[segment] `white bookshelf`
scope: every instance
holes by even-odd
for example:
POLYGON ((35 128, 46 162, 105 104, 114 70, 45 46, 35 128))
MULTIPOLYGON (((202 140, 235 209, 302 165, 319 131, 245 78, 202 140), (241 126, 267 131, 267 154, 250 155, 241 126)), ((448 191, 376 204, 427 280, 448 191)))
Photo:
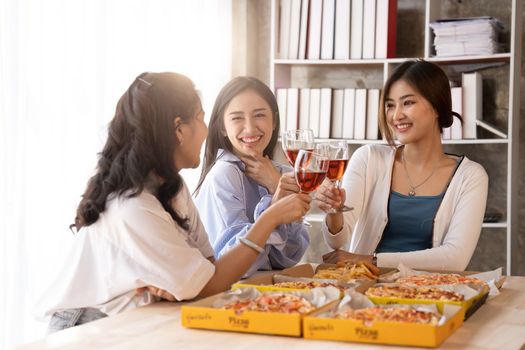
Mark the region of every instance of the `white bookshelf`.
MULTIPOLYGON (((440 0, 424 0, 424 42, 420 45, 422 49, 419 57, 435 63, 445 68, 459 65, 492 66, 487 69, 508 69, 508 80, 503 85, 508 91, 508 100, 502 108, 508 110, 505 128, 498 128, 498 133, 485 132, 489 137, 474 139, 444 140, 443 144, 458 147, 469 147, 469 145, 499 145, 506 153, 501 155, 506 158, 506 183, 495 188, 506 188, 506 199, 503 222, 483 223, 483 230, 495 229, 506 233, 505 266, 508 274, 512 274, 513 268, 517 266, 518 208, 518 172, 520 80, 522 8, 520 0, 507 0, 502 2, 501 6, 510 6, 510 23, 505 23, 510 33, 507 52, 490 55, 450 57, 433 57, 432 46, 433 35, 428 23, 444 17, 442 13, 442 4, 440 0)), ((302 59, 285 59, 277 58, 279 7, 279 0, 271 0, 270 49, 270 86, 274 89, 292 87, 296 88, 323 87, 342 88, 347 87, 357 87, 355 81, 356 73, 362 87, 380 89, 394 68, 402 62, 415 57, 376 59, 353 59, 335 60, 318 59, 314 60, 302 59)), ((349 145, 375 144, 385 143, 381 140, 362 140, 346 139, 349 145)), ((315 222, 321 220, 321 215, 316 214, 310 219, 315 222)), ((415 5, 420 6, 421 0, 411 0, 415 5)), ((489 193, 494 190, 494 184, 490 183, 489 193)), ((398 36, 397 40, 407 40, 398 36)), ((487 168, 490 164, 482 164, 487 168)), ((484 156, 480 153, 478 159, 484 156)), ((483 76, 484 71, 480 70, 483 76)))

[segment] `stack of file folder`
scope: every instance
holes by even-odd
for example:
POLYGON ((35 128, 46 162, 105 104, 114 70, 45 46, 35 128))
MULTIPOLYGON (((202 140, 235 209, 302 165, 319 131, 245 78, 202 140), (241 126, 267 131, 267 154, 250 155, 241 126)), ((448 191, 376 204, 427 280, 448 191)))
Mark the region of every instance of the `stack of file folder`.
POLYGON ((430 23, 430 27, 432 28, 435 36, 434 41, 436 56, 458 56, 481 55, 490 55, 502 51, 502 46, 498 41, 498 35, 505 28, 502 22, 492 17, 475 17, 473 18, 461 18, 440 20, 430 23))

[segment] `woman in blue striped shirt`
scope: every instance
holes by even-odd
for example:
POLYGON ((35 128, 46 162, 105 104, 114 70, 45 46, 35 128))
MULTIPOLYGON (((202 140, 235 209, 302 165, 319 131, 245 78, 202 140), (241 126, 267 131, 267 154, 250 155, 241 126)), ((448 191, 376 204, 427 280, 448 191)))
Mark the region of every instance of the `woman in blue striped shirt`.
MULTIPOLYGON (((294 179, 292 168, 275 163, 272 158, 279 134, 279 120, 277 103, 273 94, 267 86, 256 78, 248 77, 237 77, 228 83, 219 93, 212 112, 206 146, 203 169, 196 193, 195 201, 217 258, 236 245, 239 238, 244 236, 260 215, 280 198, 299 191, 294 179)), ((247 273, 249 275, 258 270, 280 269, 295 265, 302 257, 309 243, 308 231, 300 222, 278 226, 271 234, 262 252, 247 273)))

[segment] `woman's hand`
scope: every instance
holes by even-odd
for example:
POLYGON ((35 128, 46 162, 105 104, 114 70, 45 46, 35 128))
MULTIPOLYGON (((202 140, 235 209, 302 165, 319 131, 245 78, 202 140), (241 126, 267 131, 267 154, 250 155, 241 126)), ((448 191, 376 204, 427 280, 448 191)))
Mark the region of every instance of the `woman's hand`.
POLYGON ((245 175, 251 178, 261 185, 268 189, 270 194, 274 194, 278 186, 279 180, 281 176, 279 172, 273 164, 271 160, 267 157, 260 155, 253 154, 249 156, 240 156, 241 161, 245 164, 245 175))
POLYGON ((300 190, 295 179, 295 176, 293 172, 289 172, 282 175, 279 180, 277 188, 273 196, 272 200, 272 204, 276 202, 280 199, 289 195, 296 193, 300 190))
POLYGON ((332 263, 334 264, 338 262, 344 261, 348 261, 352 263, 356 263, 359 261, 366 261, 372 263, 373 257, 372 255, 366 255, 350 253, 350 252, 338 249, 324 255, 323 256, 323 262, 328 263, 332 263))
POLYGON ((317 204, 320 209, 329 214, 332 208, 338 209, 344 206, 346 195, 345 189, 335 187, 331 181, 325 180, 318 189, 316 193, 317 204))
POLYGON ((173 295, 166 291, 157 287, 149 285, 144 287, 138 288, 136 290, 137 295, 141 295, 145 292, 149 292, 151 294, 161 298, 172 302, 177 301, 177 300, 173 295))
POLYGON ((274 203, 263 212, 263 215, 272 217, 275 221, 276 225, 285 224, 300 220, 307 213, 310 208, 311 197, 307 194, 303 193, 295 193, 284 197, 274 203))

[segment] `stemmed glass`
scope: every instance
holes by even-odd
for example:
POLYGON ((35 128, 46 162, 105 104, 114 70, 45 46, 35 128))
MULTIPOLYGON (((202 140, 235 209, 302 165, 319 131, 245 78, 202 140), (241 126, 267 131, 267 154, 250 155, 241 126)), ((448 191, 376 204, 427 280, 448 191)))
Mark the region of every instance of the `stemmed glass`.
POLYGON ((298 129, 296 130, 290 130, 283 132, 282 137, 282 146, 285 153, 287 159, 292 167, 294 167, 295 161, 297 156, 300 149, 313 151, 314 147, 314 135, 312 129, 298 129))
MULTIPOLYGON (((349 158, 349 152, 347 143, 344 141, 331 141, 329 142, 316 144, 316 152, 329 158, 329 166, 327 174, 328 179, 334 183, 336 188, 340 188, 342 179, 348 164, 349 158)), ((345 212, 354 209, 344 205, 339 209, 334 208, 330 209, 329 213, 345 212)))
MULTIPOLYGON (((326 177, 329 165, 329 158, 313 151, 303 150, 299 150, 295 162, 294 168, 295 178, 300 190, 300 192, 309 194, 318 188, 326 177)), ((303 225, 312 226, 307 221, 306 222, 303 217, 303 225)))

